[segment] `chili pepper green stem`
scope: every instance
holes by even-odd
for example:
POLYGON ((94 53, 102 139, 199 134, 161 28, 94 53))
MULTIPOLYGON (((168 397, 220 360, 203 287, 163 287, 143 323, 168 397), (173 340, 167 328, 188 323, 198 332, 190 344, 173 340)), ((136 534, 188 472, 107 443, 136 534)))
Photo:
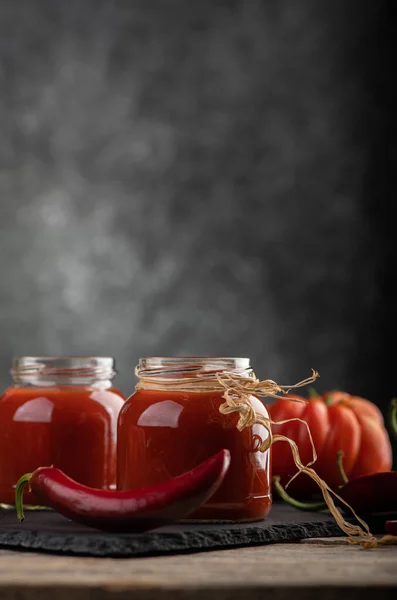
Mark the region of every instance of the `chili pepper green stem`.
POLYGON ((24 487, 28 484, 32 477, 32 473, 27 473, 21 477, 18 481, 16 485, 15 494, 15 504, 17 513, 17 517, 20 522, 24 521, 23 502, 23 495, 24 487))
POLYGON ((393 398, 391 401, 389 411, 389 426, 392 433, 396 440, 397 438, 397 398, 393 398))
POLYGON ((346 484, 350 481, 349 480, 346 474, 343 466, 343 462, 344 452, 340 450, 340 451, 337 452, 337 456, 336 461, 337 459, 337 465, 340 476, 344 486, 346 484))
POLYGON ((302 502, 295 499, 289 495, 281 484, 279 476, 273 476, 273 486, 276 491, 281 498, 287 503, 296 508, 305 511, 318 511, 327 508, 326 502, 308 503, 302 502))

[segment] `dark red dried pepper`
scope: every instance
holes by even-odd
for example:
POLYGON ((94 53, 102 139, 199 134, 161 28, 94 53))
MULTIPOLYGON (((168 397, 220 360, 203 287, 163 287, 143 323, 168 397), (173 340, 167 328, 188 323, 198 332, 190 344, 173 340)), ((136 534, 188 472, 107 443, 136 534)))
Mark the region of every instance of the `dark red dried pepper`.
POLYGON ((397 520, 388 520, 390 521, 386 521, 385 528, 387 533, 391 535, 397 536, 397 520))
MULTIPOLYGON (((387 471, 358 477, 349 481, 339 488, 337 492, 339 496, 353 508, 358 513, 363 515, 367 514, 397 512, 397 471, 387 471)), ((285 502, 301 510, 312 511, 322 510, 328 508, 324 501, 309 503, 299 501, 290 496, 282 486, 280 482, 280 478, 275 476, 273 479, 273 485, 278 494, 285 502)))
POLYGON ((365 475, 351 480, 338 490, 338 494, 359 514, 381 513, 397 512, 397 471, 389 471, 365 475))
POLYGON ((68 518, 93 528, 114 532, 141 532, 159 527, 185 518, 211 497, 223 481, 230 464, 230 452, 224 449, 191 470, 175 478, 144 489, 129 491, 113 491, 93 489, 80 484, 70 478, 57 468, 51 467, 43 467, 21 477, 16 486, 16 504, 17 514, 20 521, 24 519, 22 500, 24 485, 29 484, 31 489, 41 500, 46 505, 68 518))

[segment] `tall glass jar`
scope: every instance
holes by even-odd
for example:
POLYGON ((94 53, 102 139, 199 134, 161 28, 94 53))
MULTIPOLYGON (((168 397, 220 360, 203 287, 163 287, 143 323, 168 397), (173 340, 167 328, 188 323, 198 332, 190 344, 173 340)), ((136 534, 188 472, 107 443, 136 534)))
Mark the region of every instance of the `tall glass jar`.
MULTIPOLYGON (((104 357, 20 357, 14 359, 11 372, 14 383, 0 396, 0 505, 14 505, 15 484, 24 473, 31 472, 38 467, 54 465, 79 482, 95 488, 116 489, 116 452, 117 420, 119 412, 124 403, 124 397, 112 384, 115 372, 113 359, 104 357)), ((26 489, 25 504, 36 505, 38 500, 26 489)))
MULTIPOLYGON (((142 487, 164 481, 191 469, 224 447, 231 451, 231 464, 223 484, 210 500, 191 516, 191 520, 238 521, 255 521, 264 518, 271 508, 270 450, 259 452, 260 439, 267 440, 268 433, 264 425, 254 425, 239 432, 236 426, 238 418, 236 414, 222 415, 218 409, 224 401, 222 389, 213 389, 216 373, 226 372, 247 376, 252 372, 248 358, 164 358, 151 357, 140 359, 138 370, 142 378, 138 383, 135 392, 128 398, 119 415, 118 430, 118 489, 125 490, 142 487), (210 380, 208 389, 203 388, 202 381, 203 376, 210 380), (188 377, 190 382, 188 389, 184 389, 184 381, 188 377), (164 384, 168 377, 173 382, 171 386, 164 384)), ((257 413, 267 416, 266 407, 257 397, 251 396, 250 401, 257 413)))

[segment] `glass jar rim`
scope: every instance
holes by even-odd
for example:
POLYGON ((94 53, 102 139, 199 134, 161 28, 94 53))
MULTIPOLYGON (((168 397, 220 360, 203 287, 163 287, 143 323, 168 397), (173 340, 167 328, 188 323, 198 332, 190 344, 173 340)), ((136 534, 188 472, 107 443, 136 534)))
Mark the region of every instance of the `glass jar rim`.
POLYGON ((138 374, 148 376, 171 374, 175 375, 188 372, 193 376, 200 373, 228 371, 240 373, 246 373, 252 371, 249 358, 241 357, 221 357, 187 356, 150 356, 146 357, 140 357, 138 367, 138 374))
POLYGON ((55 381, 67 383, 90 383, 94 381, 104 381, 111 380, 116 374, 114 358, 110 357, 80 356, 14 356, 12 363, 11 374, 15 383, 33 383, 33 381, 45 382, 49 383, 55 381))

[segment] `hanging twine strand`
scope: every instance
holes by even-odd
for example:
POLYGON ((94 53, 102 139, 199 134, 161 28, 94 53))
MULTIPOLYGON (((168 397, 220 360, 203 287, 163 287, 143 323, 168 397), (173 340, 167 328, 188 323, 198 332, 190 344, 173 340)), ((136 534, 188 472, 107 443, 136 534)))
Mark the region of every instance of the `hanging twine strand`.
MULTIPOLYGON (((270 397, 276 399, 280 399, 292 390, 303 387, 314 382, 319 376, 318 372, 312 370, 311 376, 295 384, 287 386, 278 384, 272 380, 259 380, 252 371, 246 374, 238 374, 234 372, 195 372, 191 378, 186 372, 182 378, 178 373, 163 376, 142 370, 136 367, 135 373, 139 379, 136 389, 148 389, 158 391, 164 391, 171 390, 185 392, 204 393, 222 391, 225 402, 220 405, 219 412, 224 415, 237 413, 238 419, 236 427, 239 431, 257 424, 261 425, 266 429, 268 434, 260 443, 258 450, 265 453, 274 443, 282 441, 289 443, 292 453, 294 462, 298 470, 296 474, 291 478, 287 485, 302 472, 315 481, 321 491, 325 501, 338 526, 347 536, 349 544, 359 544, 365 548, 372 548, 381 545, 397 543, 397 536, 385 536, 379 540, 372 535, 367 524, 356 513, 350 505, 328 486, 312 467, 318 457, 308 423, 298 417, 275 422, 262 414, 257 414, 251 402, 252 395, 264 398, 270 397), (296 442, 282 434, 273 434, 271 425, 280 425, 298 420, 307 430, 312 449, 312 460, 306 465, 302 463, 296 442), (345 520, 336 505, 334 499, 346 506, 355 518, 358 524, 352 524, 345 520)), ((288 400, 299 402, 306 401, 289 395, 288 400)))

